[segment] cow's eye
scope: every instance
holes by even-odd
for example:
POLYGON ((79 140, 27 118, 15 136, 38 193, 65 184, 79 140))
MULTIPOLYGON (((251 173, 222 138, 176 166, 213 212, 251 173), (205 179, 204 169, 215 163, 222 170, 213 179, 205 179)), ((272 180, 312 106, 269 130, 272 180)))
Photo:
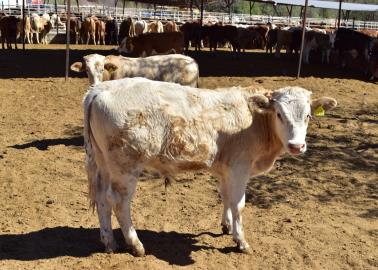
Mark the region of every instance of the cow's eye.
POLYGON ((277 113, 278 120, 279 118, 282 122, 283 121, 282 116, 280 113, 277 113))
POLYGON ((312 119, 312 117, 309 113, 306 117, 306 119, 307 121, 312 119))

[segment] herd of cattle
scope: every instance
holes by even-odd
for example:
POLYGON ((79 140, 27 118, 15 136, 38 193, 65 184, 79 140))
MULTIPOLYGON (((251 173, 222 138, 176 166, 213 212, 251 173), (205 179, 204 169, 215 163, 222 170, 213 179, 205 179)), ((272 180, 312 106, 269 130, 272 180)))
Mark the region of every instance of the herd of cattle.
MULTIPOLYGON (((94 44, 108 44, 119 45, 119 52, 131 53, 137 56, 147 56, 155 54, 182 53, 188 50, 190 45, 199 50, 206 45, 212 52, 221 46, 228 46, 235 52, 245 51, 245 49, 265 49, 267 53, 272 53, 272 49, 275 48, 275 56, 279 59, 281 50, 285 49, 288 54, 300 51, 302 27, 291 27, 277 26, 269 23, 252 26, 240 25, 224 25, 220 23, 207 23, 202 26, 197 22, 186 22, 180 25, 173 21, 162 22, 157 20, 149 22, 142 20, 135 20, 130 17, 122 21, 120 25, 111 16, 101 19, 95 16, 89 16, 83 19, 79 17, 71 17, 70 22, 71 43, 94 44)), ((356 30, 341 28, 337 30, 333 29, 306 28, 303 62, 308 64, 313 61, 327 63, 333 62, 342 67, 356 64, 372 79, 378 76, 378 31, 372 30, 356 30), (315 59, 314 55, 321 55, 321 59, 315 59), (320 54, 311 54, 316 50, 320 54)), ((47 43, 46 36, 53 26, 62 25, 59 15, 46 13, 41 16, 34 14, 27 16, 24 23, 25 39, 28 43, 32 43, 34 34, 36 43, 47 43)), ((22 21, 20 17, 0 15, 0 30, 3 49, 5 41, 10 49, 13 41, 17 47, 16 40, 22 30, 22 21)))

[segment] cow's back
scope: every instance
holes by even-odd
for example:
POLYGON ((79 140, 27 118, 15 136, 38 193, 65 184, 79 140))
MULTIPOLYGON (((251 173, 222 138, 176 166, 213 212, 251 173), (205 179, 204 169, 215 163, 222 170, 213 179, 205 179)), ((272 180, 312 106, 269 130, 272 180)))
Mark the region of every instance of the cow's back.
POLYGON ((134 38, 133 41, 134 49, 134 53, 140 56, 144 53, 148 56, 154 53, 157 54, 180 53, 183 51, 184 45, 184 36, 182 32, 165 32, 161 33, 147 33, 134 38))
POLYGON ((127 79, 105 82, 91 88, 99 93, 92 103, 90 123, 95 139, 103 153, 110 151, 114 154, 122 153, 127 155, 126 160, 140 157, 139 161, 151 166, 159 166, 159 162, 172 162, 172 167, 184 166, 181 162, 198 166, 211 167, 218 149, 217 137, 225 133, 230 135, 248 127, 252 122, 252 117, 245 99, 240 91, 218 91, 198 89, 171 83, 152 81, 141 78, 127 79))

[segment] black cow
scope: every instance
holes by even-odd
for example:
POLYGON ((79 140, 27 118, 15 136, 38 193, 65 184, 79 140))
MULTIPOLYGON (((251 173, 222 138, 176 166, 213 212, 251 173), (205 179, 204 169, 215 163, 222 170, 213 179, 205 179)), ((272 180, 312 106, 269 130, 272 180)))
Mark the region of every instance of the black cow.
POLYGON ((126 37, 133 37, 135 34, 134 22, 132 18, 129 17, 127 18, 121 22, 119 29, 118 39, 118 43, 121 44, 122 40, 126 37))
POLYGON ((272 50, 275 45, 276 47, 277 41, 277 30, 279 29, 275 28, 277 29, 270 29, 267 34, 266 51, 266 53, 270 52, 270 54, 272 54, 272 50))
POLYGON ((180 30, 184 33, 184 43, 185 51, 187 52, 189 48, 189 43, 191 42, 193 47, 194 46, 196 51, 201 49, 201 31, 202 33, 200 23, 196 22, 187 22, 182 25, 180 30))
POLYGON ((12 47, 11 43, 14 42, 16 50, 17 48, 17 44, 16 40, 19 33, 18 24, 22 23, 21 22, 21 19, 14 16, 1 16, 0 19, 0 28, 1 36, 2 48, 5 49, 4 45, 5 41, 8 49, 12 49, 12 47))
POLYGON ((106 21, 105 30, 105 43, 108 45, 117 45, 118 43, 118 25, 115 19, 111 19, 106 21))
POLYGON ((238 31, 236 26, 231 25, 227 25, 213 24, 215 25, 211 25, 208 29, 208 33, 210 46, 210 50, 212 50, 216 51, 218 43, 223 43, 229 42, 232 46, 234 53, 237 49, 240 53, 240 45, 238 39, 238 31))
POLYGON ((343 28, 339 28, 336 33, 334 44, 334 48, 338 56, 338 61, 341 66, 345 66, 345 58, 352 52, 356 53, 354 57, 360 60, 365 63, 368 61, 369 46, 373 38, 365 34, 351 29, 343 28))

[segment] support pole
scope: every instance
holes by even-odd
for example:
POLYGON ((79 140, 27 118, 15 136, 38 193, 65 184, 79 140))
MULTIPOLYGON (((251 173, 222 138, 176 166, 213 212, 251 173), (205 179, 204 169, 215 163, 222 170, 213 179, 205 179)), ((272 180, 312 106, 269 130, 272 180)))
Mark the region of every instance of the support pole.
POLYGON ((126 0, 123 0, 122 14, 122 19, 124 19, 125 9, 125 4, 126 0))
POLYGON ((342 0, 339 0, 339 4, 338 17, 338 21, 337 28, 339 29, 340 28, 341 18, 341 12, 342 0))
POLYGON ((58 15, 57 2, 57 0, 55 0, 55 12, 57 16, 56 27, 56 34, 58 39, 59 28, 58 30, 59 27, 59 23, 58 25, 59 20, 58 17, 59 19, 58 15))
POLYGON ((22 0, 22 37, 23 51, 25 51, 25 0, 22 0))
POLYGON ((252 10, 256 2, 254 1, 253 0, 253 4, 251 0, 250 2, 249 0, 250 6, 249 5, 250 16, 252 16, 252 10))
POLYGON ((308 0, 305 0, 305 5, 303 10, 302 31, 301 44, 299 60, 298 66, 297 79, 300 77, 301 67, 302 63, 303 51, 304 44, 305 32, 306 20, 307 12, 308 0))
POLYGON ((69 70, 69 54, 70 36, 70 16, 71 11, 70 0, 67 0, 67 15, 66 32, 66 63, 65 78, 66 82, 68 80, 69 70))
POLYGON ((194 17, 193 14, 193 0, 190 0, 190 15, 192 22, 194 17))
POLYGON ((202 27, 203 23, 203 13, 204 5, 203 4, 204 0, 201 0, 201 7, 200 20, 200 24, 202 27))

